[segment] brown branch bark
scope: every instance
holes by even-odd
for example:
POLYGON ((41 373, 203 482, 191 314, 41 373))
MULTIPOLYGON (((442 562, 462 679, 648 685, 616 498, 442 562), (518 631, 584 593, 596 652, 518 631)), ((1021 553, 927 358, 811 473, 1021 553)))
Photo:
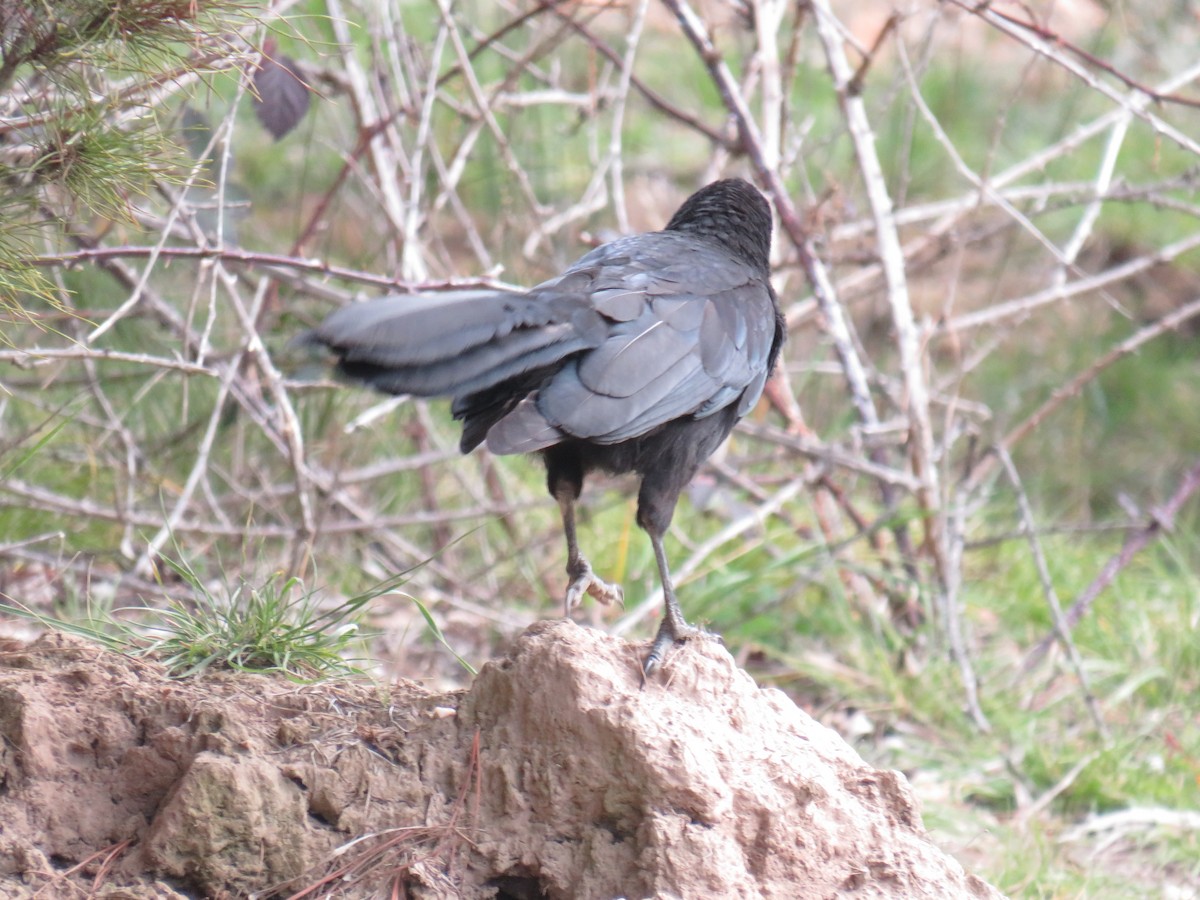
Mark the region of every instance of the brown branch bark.
MULTIPOLYGON (((1163 506, 1154 511, 1150 521, 1143 527, 1127 536, 1119 552, 1110 558, 1097 576, 1078 596, 1064 613, 1063 623, 1068 632, 1075 628, 1099 596, 1136 555, 1164 533, 1170 531, 1180 510, 1200 488, 1200 462, 1185 473, 1174 493, 1163 506)), ((1042 639, 1027 656, 1022 668, 1022 674, 1027 673, 1036 667, 1059 637, 1058 632, 1052 632, 1042 639)))

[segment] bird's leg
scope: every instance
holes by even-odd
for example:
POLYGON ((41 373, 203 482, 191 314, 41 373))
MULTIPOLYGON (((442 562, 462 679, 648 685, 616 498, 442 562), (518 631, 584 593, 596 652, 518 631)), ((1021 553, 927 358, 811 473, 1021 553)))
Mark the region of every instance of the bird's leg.
POLYGON ((694 473, 695 466, 676 465, 662 468, 644 475, 638 499, 638 523, 650 538, 659 571, 664 599, 664 616, 649 652, 643 663, 643 678, 648 677, 662 662, 667 650, 675 643, 697 638, 720 639, 706 630, 689 625, 685 620, 676 597, 663 543, 664 536, 669 528, 680 491, 694 473))
POLYGON ((661 664, 668 648, 677 642, 700 638, 715 640, 719 640, 719 636, 698 627, 689 625, 684 618, 676 597, 665 553, 661 533, 647 529, 653 547, 661 579, 664 598, 664 616, 649 652, 643 664, 643 673, 646 678, 661 664))
POLYGON ((576 533, 574 508, 575 498, 574 492, 569 489, 556 491, 556 498, 560 506, 563 528, 567 543, 568 558, 566 570, 570 580, 565 597, 565 615, 569 617, 573 609, 581 604, 584 594, 588 593, 603 604, 623 604, 623 591, 621 587, 604 581, 594 574, 589 563, 579 549, 576 533))

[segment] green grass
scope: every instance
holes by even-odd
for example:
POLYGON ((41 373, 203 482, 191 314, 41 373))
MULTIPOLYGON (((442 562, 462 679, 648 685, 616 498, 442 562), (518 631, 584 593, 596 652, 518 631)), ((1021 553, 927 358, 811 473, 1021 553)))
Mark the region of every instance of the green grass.
POLYGON ((212 668, 227 668, 242 672, 277 673, 303 678, 326 677, 358 673, 347 658, 347 652, 360 641, 358 617, 371 595, 357 596, 329 608, 321 608, 317 592, 307 591, 299 579, 274 574, 255 586, 235 578, 214 593, 188 564, 166 561, 169 569, 191 589, 192 595, 188 600, 169 600, 165 606, 143 607, 148 638, 137 651, 160 661, 174 674, 184 678, 212 668))
POLYGON ((211 669, 228 669, 250 673, 274 673, 305 680, 363 674, 349 654, 363 651, 366 637, 361 630, 363 607, 378 595, 395 589, 404 580, 402 575, 370 591, 336 603, 322 602, 323 591, 308 590, 299 579, 275 573, 252 584, 244 573, 226 575, 215 588, 185 562, 162 558, 163 574, 176 583, 160 597, 144 597, 144 605, 115 607, 110 602, 96 603, 91 596, 65 595, 57 616, 34 610, 5 595, 0 613, 32 620, 48 628, 68 631, 101 643, 113 650, 150 658, 162 663, 173 676, 189 677, 211 669))
MULTIPOLYGON (((1200 809, 1200 516, 1195 503, 1101 595, 1072 635, 1108 733, 1096 731, 1075 673, 1060 654, 1029 675, 1019 665, 1053 621, 1025 540, 983 541, 1020 529, 1009 487, 1001 481, 970 520, 961 602, 989 734, 979 732, 963 708, 964 690, 923 583, 912 587, 885 530, 881 555, 862 538, 824 547, 813 506, 802 493, 778 516, 717 548, 678 588, 686 616, 717 631, 756 675, 823 716, 860 713, 870 725, 855 742, 868 760, 909 774, 936 840, 1013 897, 1116 899, 1199 881, 1200 835, 1166 827, 1133 830, 1106 848, 1105 836, 1062 839, 1087 816, 1136 807, 1200 809), (845 570, 862 574, 877 588, 912 589, 931 618, 915 635, 892 624, 883 603, 864 608, 842 581, 845 570)), ((123 540, 140 549, 157 529, 38 509, 0 493, 0 545, 59 530, 57 606, 39 616, 160 658, 181 674, 217 666, 311 677, 342 672, 350 654, 368 654, 381 566, 404 568, 421 560, 378 553, 379 533, 322 531, 315 549, 325 589, 283 574, 294 537, 253 538, 255 526, 296 526, 290 462, 241 407, 225 409, 192 516, 228 519, 247 533, 215 536, 181 529, 163 590, 117 611, 64 574, 81 560, 102 574, 127 569, 123 540)), ((339 486, 378 517, 485 508, 477 514, 390 529, 448 574, 403 584, 425 641, 469 671, 490 655, 498 628, 440 602, 438 592, 500 607, 522 622, 560 613, 564 543, 538 463, 475 456, 339 486)), ((213 380, 99 361, 94 384, 75 366, 4 371, 0 476, 45 486, 69 498, 160 513, 171 508, 188 476, 217 391, 213 380), (131 462, 96 393, 110 399, 138 451, 131 462)), ((1122 520, 1130 503, 1147 512, 1168 496, 1200 445, 1200 379, 1193 333, 1162 338, 1108 369, 1013 451, 1040 527, 1122 520)), ((1197 261, 1189 258, 1143 281, 1042 313, 1015 327, 961 383, 954 368, 979 345, 931 346, 931 378, 992 412, 975 422, 980 448, 1024 419, 1070 377, 1189 292, 1197 261)), ((936 58, 920 88, 968 166, 996 173, 1110 108, 1044 66, 981 66, 973 53, 936 58)), ((285 253, 358 139, 348 99, 330 88, 296 132, 272 143, 246 108, 237 111, 230 196, 250 206, 229 214, 228 241, 285 253)), ((455 446, 458 434, 443 404, 406 408, 349 435, 343 427, 380 399, 362 390, 294 393, 308 459, 341 477, 377 462, 455 446)), ((809 33, 791 87, 790 120, 812 120, 787 187, 816 230, 864 215, 860 179, 823 62, 809 33)), ((534 281, 584 252, 579 233, 615 225, 607 209, 552 237, 531 260, 520 256, 531 222, 493 136, 483 134, 463 170, 457 190, 508 280, 534 281)), ((965 185, 882 57, 869 68, 866 94, 888 183, 915 204, 962 193, 965 185)), ((494 108, 542 202, 575 198, 594 173, 606 120, 593 128, 571 107, 494 108)), ((966 255, 965 273, 931 271, 935 304, 954 286, 961 308, 978 308, 1045 283, 1050 264, 1015 227, 974 245, 969 219, 946 252, 966 255)), ((658 586, 657 568, 627 492, 597 480, 586 491, 579 538, 597 573, 623 583, 631 607, 658 586)), ((624 162, 633 205, 642 186, 697 178, 714 156, 712 146, 634 96, 626 113, 624 162)), ((397 249, 363 160, 307 254, 377 272, 395 271, 397 249)), ((728 122, 702 64, 669 29, 648 29, 638 58, 638 77, 716 129, 728 122)), ((1192 233, 1195 219, 1142 201, 1106 205, 1086 272, 1192 233)), ((198 283, 195 264, 158 266, 151 287, 209 334, 213 353, 226 359, 244 343, 240 325, 198 283)), ((1121 533, 1076 531, 1042 538, 1052 581, 1068 605, 1120 547, 1121 533)), ((809 423, 822 437, 856 447, 856 419, 840 378, 804 371, 795 378, 809 423)), ((1118 162, 1116 180, 1142 186, 1181 177, 1195 161, 1135 121, 1118 162)), ((727 486, 704 510, 682 501, 667 550, 675 567, 726 525, 745 495, 727 486)), ((259 325, 280 360, 293 336, 330 308, 280 285, 259 325)), ((429 216, 433 276, 480 274, 454 215, 444 209, 429 216)), ((87 268, 53 273, 95 322, 129 296, 108 273, 87 268)), ((170 357, 183 351, 158 321, 137 311, 107 334, 103 347, 170 357)), ((879 297, 847 298, 869 360, 894 373, 889 320, 879 297)), ((336 68, 332 29, 309 2, 304 36, 279 29, 280 52, 336 68)), ((730 452, 737 471, 776 487, 802 464, 739 437, 730 452)), ((1094 179, 1107 136, 1097 137, 1030 177, 1027 183, 1094 179)), ((565 89, 588 91, 601 64, 574 39, 560 57, 565 89)), ((235 95, 232 77, 215 75, 190 99, 215 126, 235 95)), ((831 475, 867 522, 884 514, 875 485, 836 469, 831 475)), ((1079 222, 1081 206, 1027 210, 1047 236, 1061 242, 1079 222)), ((822 336, 802 330, 788 351, 795 367, 834 359, 822 336)), ((869 244, 828 247, 835 277, 872 258, 869 244)), ((473 123, 443 115, 433 129, 448 159, 473 123)), ((311 492, 319 528, 350 518, 323 489, 311 492)), ((398 13, 426 50, 434 19, 407 4, 398 13)), ((477 73, 490 91, 505 77, 507 62, 486 50, 477 73)), ((16 326, 4 336, 20 346, 55 342, 53 331, 16 326)), ((731 26, 717 36, 736 64, 750 32, 731 26)), ((441 101, 472 105, 461 79, 448 80, 441 101)), ((490 4, 471 23, 486 33, 504 21, 490 4)), ((120 222, 120 243, 151 243, 156 237, 120 222)), ((962 440, 944 463, 952 485, 963 467, 962 440)), ((372 36, 360 27, 354 49, 368 62, 372 36)), ((1185 183, 1163 193, 1192 203, 1185 183)), ((27 300, 27 312, 49 313, 47 301, 27 300)), ((411 141, 416 124, 406 117, 396 127, 411 141)), ((880 386, 876 393, 885 418, 894 411, 880 386)), ((103 167, 106 147, 97 146, 89 160, 103 167)), ((276 411, 263 389, 260 415, 276 411)), ((797 280, 785 303, 804 299, 797 280)))
MULTIPOLYGON (((1193 810, 1200 806, 1200 724, 1195 715, 1199 672, 1195 638, 1200 602, 1195 576, 1181 573, 1176 557, 1197 551, 1194 529, 1179 538, 1170 538, 1134 561, 1072 634, 1110 733, 1098 735, 1088 715, 1079 684, 1062 658, 1023 677, 1017 672, 1025 649, 1049 631, 1049 614, 1027 553, 1017 541, 973 554, 964 595, 974 635, 972 655, 981 678, 981 700, 995 730, 980 735, 957 711, 963 697, 954 671, 936 659, 916 678, 894 678, 882 667, 873 679, 833 685, 833 690, 872 711, 889 738, 861 742, 859 748, 873 762, 907 770, 923 796, 926 822, 944 846, 963 845, 977 872, 1014 896, 1112 898, 1148 895, 1127 893, 1136 885, 1191 884, 1197 870, 1196 834, 1165 829, 1135 830, 1089 862, 1086 857, 1095 840, 1060 841, 1067 828, 1091 815, 1134 807, 1193 810), (862 684, 889 684, 898 694, 862 689, 862 684), (1046 799, 1045 809, 1026 819, 1029 804, 1046 799), (972 841, 983 848, 972 854, 972 841)), ((1111 539, 1075 538, 1046 541, 1053 579, 1065 603, 1101 568, 1113 548, 1111 539)), ((871 654, 860 654, 854 669, 870 673, 871 654)))

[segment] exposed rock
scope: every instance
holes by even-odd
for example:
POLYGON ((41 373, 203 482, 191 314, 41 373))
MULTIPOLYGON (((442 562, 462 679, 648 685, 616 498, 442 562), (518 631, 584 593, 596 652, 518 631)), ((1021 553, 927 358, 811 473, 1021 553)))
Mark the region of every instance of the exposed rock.
POLYGON ((411 685, 381 688, 346 682, 301 686, 287 680, 225 673, 176 682, 152 664, 115 655, 59 634, 0 656, 0 895, 25 897, 50 884, 54 896, 81 896, 95 884, 114 897, 286 895, 334 875, 309 896, 369 897, 396 883, 418 897, 672 898, 999 897, 928 841, 904 776, 868 767, 837 735, 814 721, 778 691, 758 688, 718 644, 695 644, 673 653, 663 672, 643 686, 638 662, 644 649, 562 620, 529 628, 506 658, 486 665, 468 693, 434 695, 411 685))

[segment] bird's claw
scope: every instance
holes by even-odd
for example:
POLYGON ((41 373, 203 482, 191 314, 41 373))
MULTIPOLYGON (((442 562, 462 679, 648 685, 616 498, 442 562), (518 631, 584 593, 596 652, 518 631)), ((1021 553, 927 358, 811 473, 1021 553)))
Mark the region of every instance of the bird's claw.
POLYGON ((589 565, 585 564, 579 571, 572 573, 572 580, 566 591, 565 602, 565 614, 569 617, 572 611, 581 604, 586 593, 601 603, 608 605, 615 603, 623 606, 623 590, 620 586, 606 582, 594 574, 589 565))
POLYGON ((675 644, 700 639, 721 642, 721 636, 700 627, 689 625, 681 619, 677 621, 668 615, 663 620, 642 666, 643 684, 662 663, 669 648, 675 644))

